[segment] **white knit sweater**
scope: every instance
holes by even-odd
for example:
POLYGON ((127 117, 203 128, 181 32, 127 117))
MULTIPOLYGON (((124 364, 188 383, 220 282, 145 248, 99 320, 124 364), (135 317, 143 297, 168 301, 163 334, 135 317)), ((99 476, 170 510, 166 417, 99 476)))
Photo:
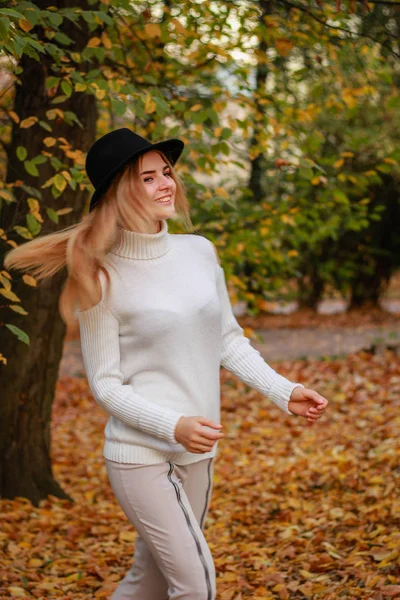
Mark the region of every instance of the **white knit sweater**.
POLYGON ((290 415, 287 407, 292 389, 302 384, 292 382, 277 373, 267 364, 245 336, 233 313, 225 282, 224 272, 217 260, 213 245, 205 237, 191 234, 169 234, 167 221, 163 219, 161 232, 154 234, 146 234, 118 228, 118 237, 107 257, 105 265, 110 275, 112 284, 109 298, 105 294, 105 277, 101 272, 102 299, 96 306, 78 312, 82 353, 89 385, 95 399, 110 415, 105 431, 104 457, 118 462, 147 464, 170 461, 183 465, 214 456, 217 450, 217 443, 211 452, 203 454, 189 453, 174 437, 175 428, 181 416, 203 416, 220 423, 220 365, 233 372, 243 381, 266 396, 290 415))

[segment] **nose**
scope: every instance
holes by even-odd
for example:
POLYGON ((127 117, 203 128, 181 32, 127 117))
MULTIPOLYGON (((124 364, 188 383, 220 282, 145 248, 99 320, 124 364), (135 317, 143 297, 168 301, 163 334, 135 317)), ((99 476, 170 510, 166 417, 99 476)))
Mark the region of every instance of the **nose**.
POLYGON ((173 180, 169 178, 163 176, 161 181, 160 188, 161 189, 172 189, 173 185, 173 180))

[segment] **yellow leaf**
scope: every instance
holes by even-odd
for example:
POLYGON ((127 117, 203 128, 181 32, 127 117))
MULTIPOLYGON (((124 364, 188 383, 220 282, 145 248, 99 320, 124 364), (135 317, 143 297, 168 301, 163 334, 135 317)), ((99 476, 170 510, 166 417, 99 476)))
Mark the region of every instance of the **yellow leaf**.
POLYGON ((158 24, 154 23, 150 23, 146 24, 144 29, 145 33, 146 36, 152 38, 161 36, 161 28, 158 24))
POLYGON ((146 96, 145 105, 144 109, 146 114, 152 114, 156 109, 156 105, 154 101, 152 99, 150 94, 147 94, 146 96))
POLYGON ((52 137, 47 137, 43 139, 43 142, 47 147, 51 147, 55 145, 56 143, 56 139, 52 137))
POLYGON ((215 137, 219 137, 221 134, 223 128, 221 127, 219 127, 215 129, 214 132, 215 137))
POLYGON ((33 558, 29 560, 28 566, 31 567, 39 567, 43 565, 43 561, 41 559, 35 558, 33 558))
POLYGON ((71 175, 68 171, 64 170, 60 172, 62 173, 61 174, 67 181, 71 181, 72 179, 71 175))
POLYGON ((107 49, 111 49, 112 47, 112 42, 106 33, 103 31, 101 35, 101 40, 103 44, 103 46, 107 49))
POLYGON ((221 187, 217 187, 215 190, 215 193, 219 196, 225 198, 229 198, 229 194, 228 193, 225 189, 221 187))
POLYGON ((48 187, 52 185, 53 185, 54 181, 54 176, 50 178, 41 186, 43 189, 48 187))
POLYGON ((58 191, 63 192, 66 187, 67 183, 67 182, 64 177, 60 174, 58 174, 54 176, 54 185, 58 191))
POLYGON ((81 55, 79 53, 73 52, 70 55, 73 61, 79 63, 81 62, 81 55))
POLYGON ((27 201, 31 212, 35 212, 39 210, 40 208, 40 206, 38 200, 34 198, 28 198, 27 201))
POLYGON ((83 83, 77 82, 74 87, 75 91, 80 92, 86 91, 87 87, 87 85, 83 83))
POLYGON ((56 211, 58 215, 61 215, 68 214, 74 209, 70 208, 64 208, 56 211))
POLYGON ((10 593, 11 597, 26 597, 26 593, 24 589, 20 587, 16 586, 12 586, 8 587, 8 592, 10 593))
POLYGON ((189 109, 193 112, 197 111, 203 108, 203 105, 201 104, 196 104, 194 105, 189 109))
POLYGON ((11 117, 14 122, 18 124, 20 121, 20 119, 18 115, 14 111, 10 110, 8 113, 10 117, 11 117))
POLYGON ((11 290, 11 284, 9 280, 9 279, 6 278, 5 275, 0 274, 0 280, 2 283, 5 289, 10 290, 11 290))
POLYGON ((12 198, 11 193, 5 190, 0 190, 0 197, 4 199, 8 202, 16 201, 12 198))
POLYGON ((13 301, 16 302, 20 302, 20 299, 10 290, 8 290, 4 288, 0 288, 0 294, 1 294, 8 299, 13 301))
POLYGON ((6 366, 7 364, 7 360, 0 352, 0 362, 3 362, 6 366))
POLYGON ((70 575, 64 578, 63 577, 63 582, 69 583, 71 582, 78 581, 80 578, 80 574, 78 573, 74 573, 70 575))
POLYGON ((21 29, 25 32, 28 32, 35 26, 27 20, 25 19, 19 19, 18 23, 21 29))
POLYGON ((244 333, 245 337, 249 338, 253 338, 252 337, 254 333, 254 331, 253 329, 249 327, 245 327, 243 331, 244 331, 244 333))
POLYGON ((294 257, 298 256, 298 251, 293 249, 289 251, 288 251, 287 255, 290 257, 294 257))
POLYGON ((16 312, 20 314, 26 315, 29 313, 24 309, 21 307, 23 306, 15 305, 9 305, 9 308, 16 312))
POLYGON ((312 185, 318 185, 320 182, 320 177, 318 176, 314 176, 316 177, 313 177, 311 181, 312 185))
POLYGON ((64 115, 63 111, 61 109, 57 108, 53 109, 51 109, 47 111, 46 110, 46 115, 49 120, 53 120, 54 119, 58 116, 63 119, 64 115))
POLYGON ((346 151, 344 152, 343 152, 340 154, 344 157, 353 157, 355 153, 346 151))
POLYGON ((334 163, 334 167, 336 168, 340 168, 344 163, 344 159, 340 159, 334 163))
POLYGON ((98 89, 95 92, 95 94, 96 98, 100 100, 104 99, 104 98, 106 94, 106 90, 98 89))
POLYGON ((126 531, 121 531, 119 534, 119 540, 128 542, 132 542, 135 541, 136 537, 136 532, 126 531))
POLYGON ((98 37, 94 37, 90 39, 87 45, 87 47, 98 47, 101 43, 101 39, 98 37))
POLYGON ((281 220, 282 222, 293 226, 295 225, 295 222, 292 216, 291 215, 283 214, 282 213, 281 220))
POLYGON ((35 124, 38 120, 38 117, 34 116, 31 116, 21 121, 20 126, 22 128, 28 128, 35 124))
POLYGON ((32 287, 37 287, 37 283, 34 277, 26 274, 25 273, 22 277, 23 280, 26 284, 31 286, 32 287))

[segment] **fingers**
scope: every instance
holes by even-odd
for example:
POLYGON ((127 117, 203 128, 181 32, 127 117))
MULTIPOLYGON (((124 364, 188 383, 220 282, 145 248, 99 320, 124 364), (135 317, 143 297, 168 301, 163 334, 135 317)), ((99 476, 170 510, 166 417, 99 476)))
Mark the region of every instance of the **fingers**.
POLYGON ((213 447, 214 446, 208 446, 197 444, 198 445, 194 445, 192 450, 191 451, 191 452, 198 453, 206 453, 211 451, 213 447))
POLYGON ((215 422, 211 420, 204 417, 200 417, 199 416, 198 421, 201 425, 209 427, 213 429, 220 430, 222 427, 222 425, 215 422))
POLYGON ((310 423, 314 423, 317 420, 322 417, 323 413, 315 407, 311 407, 304 416, 305 416, 310 423))
POLYGON ((209 440, 213 440, 214 441, 222 438, 226 435, 225 434, 221 432, 217 432, 209 429, 205 427, 201 427, 201 428, 197 433, 200 438, 201 441, 204 442, 209 440))
POLYGON ((326 407, 328 403, 328 400, 316 392, 317 391, 307 389, 305 394, 307 399, 312 401, 315 402, 316 406, 321 409, 327 408, 326 407))

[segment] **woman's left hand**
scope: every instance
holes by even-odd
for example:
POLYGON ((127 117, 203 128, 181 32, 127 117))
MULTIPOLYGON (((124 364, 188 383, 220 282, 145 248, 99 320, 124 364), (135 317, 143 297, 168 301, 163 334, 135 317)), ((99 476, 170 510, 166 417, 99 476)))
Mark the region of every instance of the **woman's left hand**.
POLYGON ((328 404, 328 400, 313 390, 298 386, 293 389, 290 398, 288 408, 291 413, 305 417, 311 425, 322 416, 328 404))

